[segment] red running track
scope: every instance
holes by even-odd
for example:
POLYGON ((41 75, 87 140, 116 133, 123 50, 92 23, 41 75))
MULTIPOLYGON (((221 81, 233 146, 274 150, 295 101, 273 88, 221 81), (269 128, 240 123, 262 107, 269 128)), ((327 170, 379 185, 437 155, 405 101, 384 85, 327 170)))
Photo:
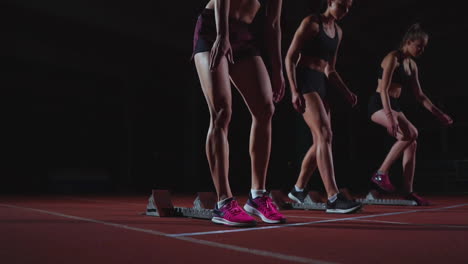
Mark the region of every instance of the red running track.
MULTIPOLYGON (((387 206, 367 205, 360 213, 347 215, 334 215, 319 211, 283 210, 289 221, 282 225, 260 224, 253 228, 232 228, 214 224, 210 221, 185 218, 161 218, 141 215, 145 210, 148 196, 78 196, 0 196, 0 263, 68 263, 210 263, 358 263, 468 263, 468 196, 429 196, 434 205, 426 207, 406 206, 387 206)), ((176 206, 190 207, 194 197, 175 196, 173 201, 176 206)), ((241 204, 245 203, 246 197, 238 197, 241 204)))

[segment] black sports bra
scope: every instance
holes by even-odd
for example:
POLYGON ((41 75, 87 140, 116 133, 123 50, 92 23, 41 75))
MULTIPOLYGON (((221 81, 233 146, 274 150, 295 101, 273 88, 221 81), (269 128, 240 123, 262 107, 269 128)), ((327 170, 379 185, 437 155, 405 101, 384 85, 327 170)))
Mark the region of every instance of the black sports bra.
MULTIPOLYGON (((392 77, 391 83, 397 83, 402 85, 405 86, 409 84, 411 77, 405 70, 403 61, 401 51, 398 51, 398 59, 399 65, 394 71, 392 77)), ((381 66, 379 69, 379 78, 382 79, 383 73, 383 69, 381 66)), ((411 71, 411 64, 409 64, 410 68, 411 71)))
POLYGON ((322 21, 319 21, 319 31, 317 35, 313 38, 309 40, 305 43, 303 48, 301 52, 304 55, 319 58, 330 62, 331 58, 335 55, 337 49, 338 43, 338 32, 336 24, 334 24, 335 30, 335 35, 332 39, 326 34, 324 30, 322 21))

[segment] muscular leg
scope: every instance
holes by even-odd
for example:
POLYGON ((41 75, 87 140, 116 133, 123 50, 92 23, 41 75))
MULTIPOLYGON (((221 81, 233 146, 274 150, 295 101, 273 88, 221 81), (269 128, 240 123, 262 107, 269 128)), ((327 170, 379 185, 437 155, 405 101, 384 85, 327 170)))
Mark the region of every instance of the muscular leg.
MULTIPOLYGON (((317 145, 314 140, 313 143, 305 155, 301 165, 301 170, 298 178, 295 185, 299 188, 304 189, 307 185, 310 179, 317 167, 317 145)), ((312 134, 314 139, 318 137, 312 134)))
POLYGON ((417 142, 413 140, 413 143, 406 148, 403 155, 403 170, 404 182, 403 186, 405 193, 409 193, 413 192, 413 184, 414 176, 416 161, 416 156, 417 142))
POLYGON ((243 98, 252 116, 252 122, 250 136, 250 144, 249 148, 251 160, 252 180, 252 189, 258 190, 266 188, 266 175, 269 162, 271 147, 271 123, 274 110, 274 106, 272 96, 272 90, 269 76, 261 57, 255 56, 240 60, 230 67, 230 73, 231 79, 243 98))
MULTIPOLYGON (((306 105, 306 109, 303 115, 305 121, 311 130, 312 131, 314 146, 315 144, 316 161, 319 171, 327 193, 329 197, 339 192, 336 183, 333 165, 332 148, 332 135, 330 117, 320 97, 316 92, 304 94, 306 105)), ((313 161, 305 165, 304 162, 310 162, 305 160, 303 161, 303 167, 307 167, 311 169, 314 166, 313 161)), ((313 154, 313 150, 309 150, 312 154, 313 154)), ((313 160, 311 156, 311 161, 313 160)))
POLYGON ((403 113, 399 113, 398 119, 401 127, 410 135, 411 139, 413 139, 411 144, 404 150, 403 155, 403 170, 404 182, 403 186, 405 193, 409 193, 413 192, 413 184, 414 176, 416 161, 417 139, 418 135, 418 131, 411 122, 407 119, 403 113))
MULTIPOLYGON (((399 126, 399 130, 397 134, 397 140, 392 147, 386 157, 384 161, 380 166, 379 171, 387 173, 392 165, 403 153, 406 148, 412 144, 415 139, 417 135, 417 131, 411 123, 406 119, 402 113, 397 112, 393 111, 394 115, 398 117, 399 126)), ((379 110, 371 116, 372 121, 386 128, 390 126, 390 124, 383 110, 379 110)))
POLYGON ((218 201, 232 196, 228 178, 229 164, 229 156, 228 129, 232 111, 231 92, 228 69, 228 64, 226 58, 222 58, 218 67, 213 73, 209 69, 209 52, 197 53, 194 58, 196 67, 201 84, 208 106, 210 114, 210 123, 206 143, 206 153, 209 164, 212 177, 218 196, 218 201))

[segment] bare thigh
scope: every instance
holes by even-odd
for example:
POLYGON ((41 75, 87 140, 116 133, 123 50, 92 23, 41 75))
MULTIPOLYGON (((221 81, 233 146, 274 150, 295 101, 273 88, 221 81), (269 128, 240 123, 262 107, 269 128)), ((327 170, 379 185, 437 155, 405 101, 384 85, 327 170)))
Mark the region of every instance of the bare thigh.
POLYGON ((306 123, 309 127, 315 139, 316 137, 321 135, 330 136, 332 135, 331 126, 331 117, 329 109, 317 93, 313 92, 311 93, 303 94, 305 100, 306 106, 305 111, 303 117, 306 123))
POLYGON ((274 107, 273 102, 272 88, 269 75, 267 70, 261 57, 257 56, 250 57, 240 60, 233 65, 230 65, 230 74, 232 82, 241 94, 250 111, 254 116, 266 113, 271 113, 274 107))
POLYGON ((398 120, 399 126, 401 130, 405 136, 402 140, 416 140, 418 136, 418 131, 416 127, 407 119, 403 112, 399 112, 398 115, 398 120))
POLYGON ((232 96, 231 91, 231 87, 229 77, 229 70, 228 63, 225 57, 222 58, 216 70, 212 72, 209 68, 210 52, 202 52, 196 54, 194 58, 197 71, 203 92, 209 107, 210 113, 213 116, 223 110, 231 111, 231 100, 232 96))
MULTIPOLYGON (((397 117, 399 128, 396 138, 400 140, 409 140, 417 138, 418 131, 415 127, 406 117, 402 112, 397 112, 392 110, 393 114, 397 117)), ((386 128, 387 128, 391 125, 383 109, 381 109, 373 114, 371 117, 372 121, 386 128)))

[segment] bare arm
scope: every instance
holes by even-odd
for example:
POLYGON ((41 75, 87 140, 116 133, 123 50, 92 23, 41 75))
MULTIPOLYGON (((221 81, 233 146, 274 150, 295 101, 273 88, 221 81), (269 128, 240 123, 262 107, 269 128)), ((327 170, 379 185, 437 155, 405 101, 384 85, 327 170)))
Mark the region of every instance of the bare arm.
POLYGON ((215 0, 214 4, 216 28, 217 28, 217 37, 215 42, 211 50, 210 57, 210 69, 213 70, 217 67, 222 57, 226 56, 229 61, 233 64, 233 58, 232 51, 229 40, 229 18, 230 0, 215 0))
POLYGON ((391 103, 390 105, 389 91, 394 71, 397 66, 397 59, 395 55, 391 53, 384 58, 384 59, 382 63, 383 72, 381 80, 379 84, 381 98, 384 111, 387 115, 392 113, 391 103))
POLYGON ((417 101, 418 101, 429 111, 435 116, 440 119, 443 123, 451 124, 453 122, 450 117, 449 117, 433 104, 429 98, 425 95, 421 88, 419 80, 417 64, 412 61, 413 75, 412 73, 411 85, 412 89, 417 101))
POLYGON ((287 53, 285 61, 286 71, 288 78, 292 95, 299 93, 297 86, 296 76, 295 71, 298 61, 300 57, 300 52, 303 47, 305 42, 309 39, 317 35, 319 31, 319 26, 316 22, 314 18, 309 16, 304 19, 301 23, 294 35, 293 39, 287 53))
POLYGON ((388 93, 390 87, 393 74, 397 65, 397 59, 394 53, 389 53, 384 59, 382 63, 383 72, 381 80, 379 84, 380 92, 383 108, 384 111, 391 125, 390 127, 387 127, 388 132, 395 137, 398 130, 398 124, 397 117, 393 115, 392 109, 390 104, 389 91, 388 93))
POLYGON ((229 35, 229 22, 230 0, 215 0, 214 4, 215 8, 215 17, 217 32, 217 36, 221 37, 226 38, 228 39, 229 35))
POLYGON ((347 86, 343 81, 338 73, 335 68, 336 64, 337 56, 341 41, 342 37, 342 31, 341 29, 338 25, 336 34, 338 34, 338 39, 339 37, 337 48, 335 54, 331 60, 327 65, 325 69, 325 73, 330 81, 332 83, 343 93, 352 106, 353 106, 357 103, 357 99, 355 95, 351 92, 347 86))
POLYGON ((281 50, 281 18, 282 0, 270 0, 267 5, 267 9, 265 29, 265 34, 267 49, 268 57, 270 61, 271 68, 272 74, 271 78, 272 82, 273 98, 275 102, 279 102, 283 98, 284 94, 284 83, 283 68, 281 50))
POLYGON ((288 77, 292 98, 292 103, 295 110, 302 114, 305 110, 305 104, 304 99, 297 86, 296 73, 295 69, 297 65, 298 61, 300 57, 300 52, 306 41, 310 38, 316 36, 319 31, 319 26, 316 22, 315 18, 311 16, 304 18, 294 35, 292 42, 288 50, 287 55, 285 61, 286 68, 286 72, 288 77))
POLYGON ((417 101, 421 103, 426 109, 432 113, 437 112, 441 113, 440 109, 438 109, 424 93, 421 88, 418 75, 418 69, 416 64, 415 62, 412 66, 413 68, 413 72, 411 80, 411 85, 412 89, 417 101))
POLYGON ((266 23, 265 28, 265 35, 268 55, 272 66, 272 71, 277 73, 282 71, 281 41, 281 24, 280 26, 282 0, 268 0, 266 23))

